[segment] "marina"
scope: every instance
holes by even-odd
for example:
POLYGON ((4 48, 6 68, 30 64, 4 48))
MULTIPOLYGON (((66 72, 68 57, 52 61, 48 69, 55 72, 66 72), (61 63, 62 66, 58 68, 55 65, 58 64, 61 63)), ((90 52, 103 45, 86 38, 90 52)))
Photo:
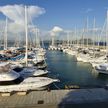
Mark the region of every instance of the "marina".
POLYGON ((71 0, 73 1, 69 1, 63 0, 61 5, 61 0, 57 1, 57 0, 52 1, 48 0, 43 2, 41 0, 37 0, 28 2, 28 0, 24 1, 14 1, 10 3, 8 1, 2 5, 0 1, 0 108, 82 108, 108 108, 108 9, 101 10, 107 6, 108 2, 104 2, 96 0, 92 1, 82 0, 82 2, 71 0), (41 16, 40 20, 37 18, 41 16), (91 6, 93 8, 88 8, 91 6))

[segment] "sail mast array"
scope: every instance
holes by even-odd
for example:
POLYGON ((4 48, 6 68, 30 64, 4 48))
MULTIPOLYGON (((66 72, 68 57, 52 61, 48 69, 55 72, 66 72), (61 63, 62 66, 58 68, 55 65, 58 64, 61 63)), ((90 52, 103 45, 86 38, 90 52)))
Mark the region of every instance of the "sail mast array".
POLYGON ((93 49, 95 46, 96 37, 95 39, 96 28, 96 21, 94 16, 93 25, 93 49))

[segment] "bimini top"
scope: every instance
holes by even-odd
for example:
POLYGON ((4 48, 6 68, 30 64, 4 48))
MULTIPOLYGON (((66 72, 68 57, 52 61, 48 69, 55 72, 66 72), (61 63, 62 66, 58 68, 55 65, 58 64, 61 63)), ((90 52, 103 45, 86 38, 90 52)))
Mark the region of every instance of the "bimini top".
POLYGON ((5 66, 9 64, 9 62, 0 62, 0 66, 5 66))
POLYGON ((9 62, 0 62, 0 73, 5 72, 9 72, 11 70, 11 66, 10 66, 9 62))
POLYGON ((11 81, 16 79, 20 77, 20 74, 16 73, 15 71, 11 69, 10 64, 7 62, 1 62, 0 65, 0 81, 11 81))
POLYGON ((99 65, 102 67, 108 67, 108 63, 104 63, 99 65))
POLYGON ((20 74, 16 72, 13 70, 12 70, 9 72, 0 73, 0 82, 5 81, 11 81, 15 80, 20 77, 20 74))

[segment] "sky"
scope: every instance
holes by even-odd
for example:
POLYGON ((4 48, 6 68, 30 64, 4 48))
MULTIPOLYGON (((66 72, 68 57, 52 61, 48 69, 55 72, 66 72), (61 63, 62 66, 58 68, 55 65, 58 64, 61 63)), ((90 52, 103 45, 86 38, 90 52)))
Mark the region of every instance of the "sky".
POLYGON ((9 27, 8 28, 12 33, 16 33, 20 32, 24 30, 24 7, 22 6, 29 6, 29 11, 30 17, 28 18, 29 22, 32 20, 32 24, 39 28, 42 32, 41 35, 45 38, 43 39, 48 39, 49 37, 47 36, 52 35, 52 36, 57 35, 66 35, 66 33, 62 33, 60 32, 75 30, 75 28, 79 30, 85 28, 87 17, 88 19, 88 28, 93 28, 93 23, 94 17, 96 20, 96 27, 98 28, 102 28, 104 24, 108 7, 108 0, 0 0, 0 29, 2 26, 3 20, 5 21, 6 16, 12 21, 14 21, 8 24, 9 27), (20 24, 20 28, 19 26, 20 24))
MULTIPOLYGON (((71 29, 75 28, 75 25, 78 28, 83 28, 85 24, 87 16, 89 20, 89 27, 92 27, 93 21, 94 16, 96 19, 96 25, 100 27, 104 24, 104 21, 106 16, 106 12, 108 5, 108 0, 0 0, 0 6, 10 5, 14 5, 16 4, 21 5, 19 4, 28 5, 33 5, 38 6, 45 9, 45 13, 40 16, 33 21, 33 23, 37 25, 40 29, 46 30, 50 30, 51 29, 55 26, 58 26, 64 29, 71 29)), ((1 12, 0 17, 1 20, 2 18, 3 20, 4 16, 1 12)))

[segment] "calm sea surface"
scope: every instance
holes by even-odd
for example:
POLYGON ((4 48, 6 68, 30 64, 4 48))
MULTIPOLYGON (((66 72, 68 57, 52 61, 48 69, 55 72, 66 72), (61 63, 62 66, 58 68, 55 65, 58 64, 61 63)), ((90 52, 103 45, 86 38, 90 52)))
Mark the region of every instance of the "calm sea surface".
POLYGON ((97 87, 101 87, 107 84, 108 84, 108 75, 98 74, 98 72, 93 69, 92 68, 90 64, 89 63, 77 62, 76 61, 75 57, 72 56, 59 51, 47 51, 46 56, 47 59, 46 60, 48 67, 48 69, 50 72, 49 76, 53 78, 56 78, 60 79, 60 83, 56 83, 57 86, 64 89, 65 85, 69 85, 67 86, 77 85, 81 87, 81 88, 85 88, 88 87, 86 88, 97 87))

